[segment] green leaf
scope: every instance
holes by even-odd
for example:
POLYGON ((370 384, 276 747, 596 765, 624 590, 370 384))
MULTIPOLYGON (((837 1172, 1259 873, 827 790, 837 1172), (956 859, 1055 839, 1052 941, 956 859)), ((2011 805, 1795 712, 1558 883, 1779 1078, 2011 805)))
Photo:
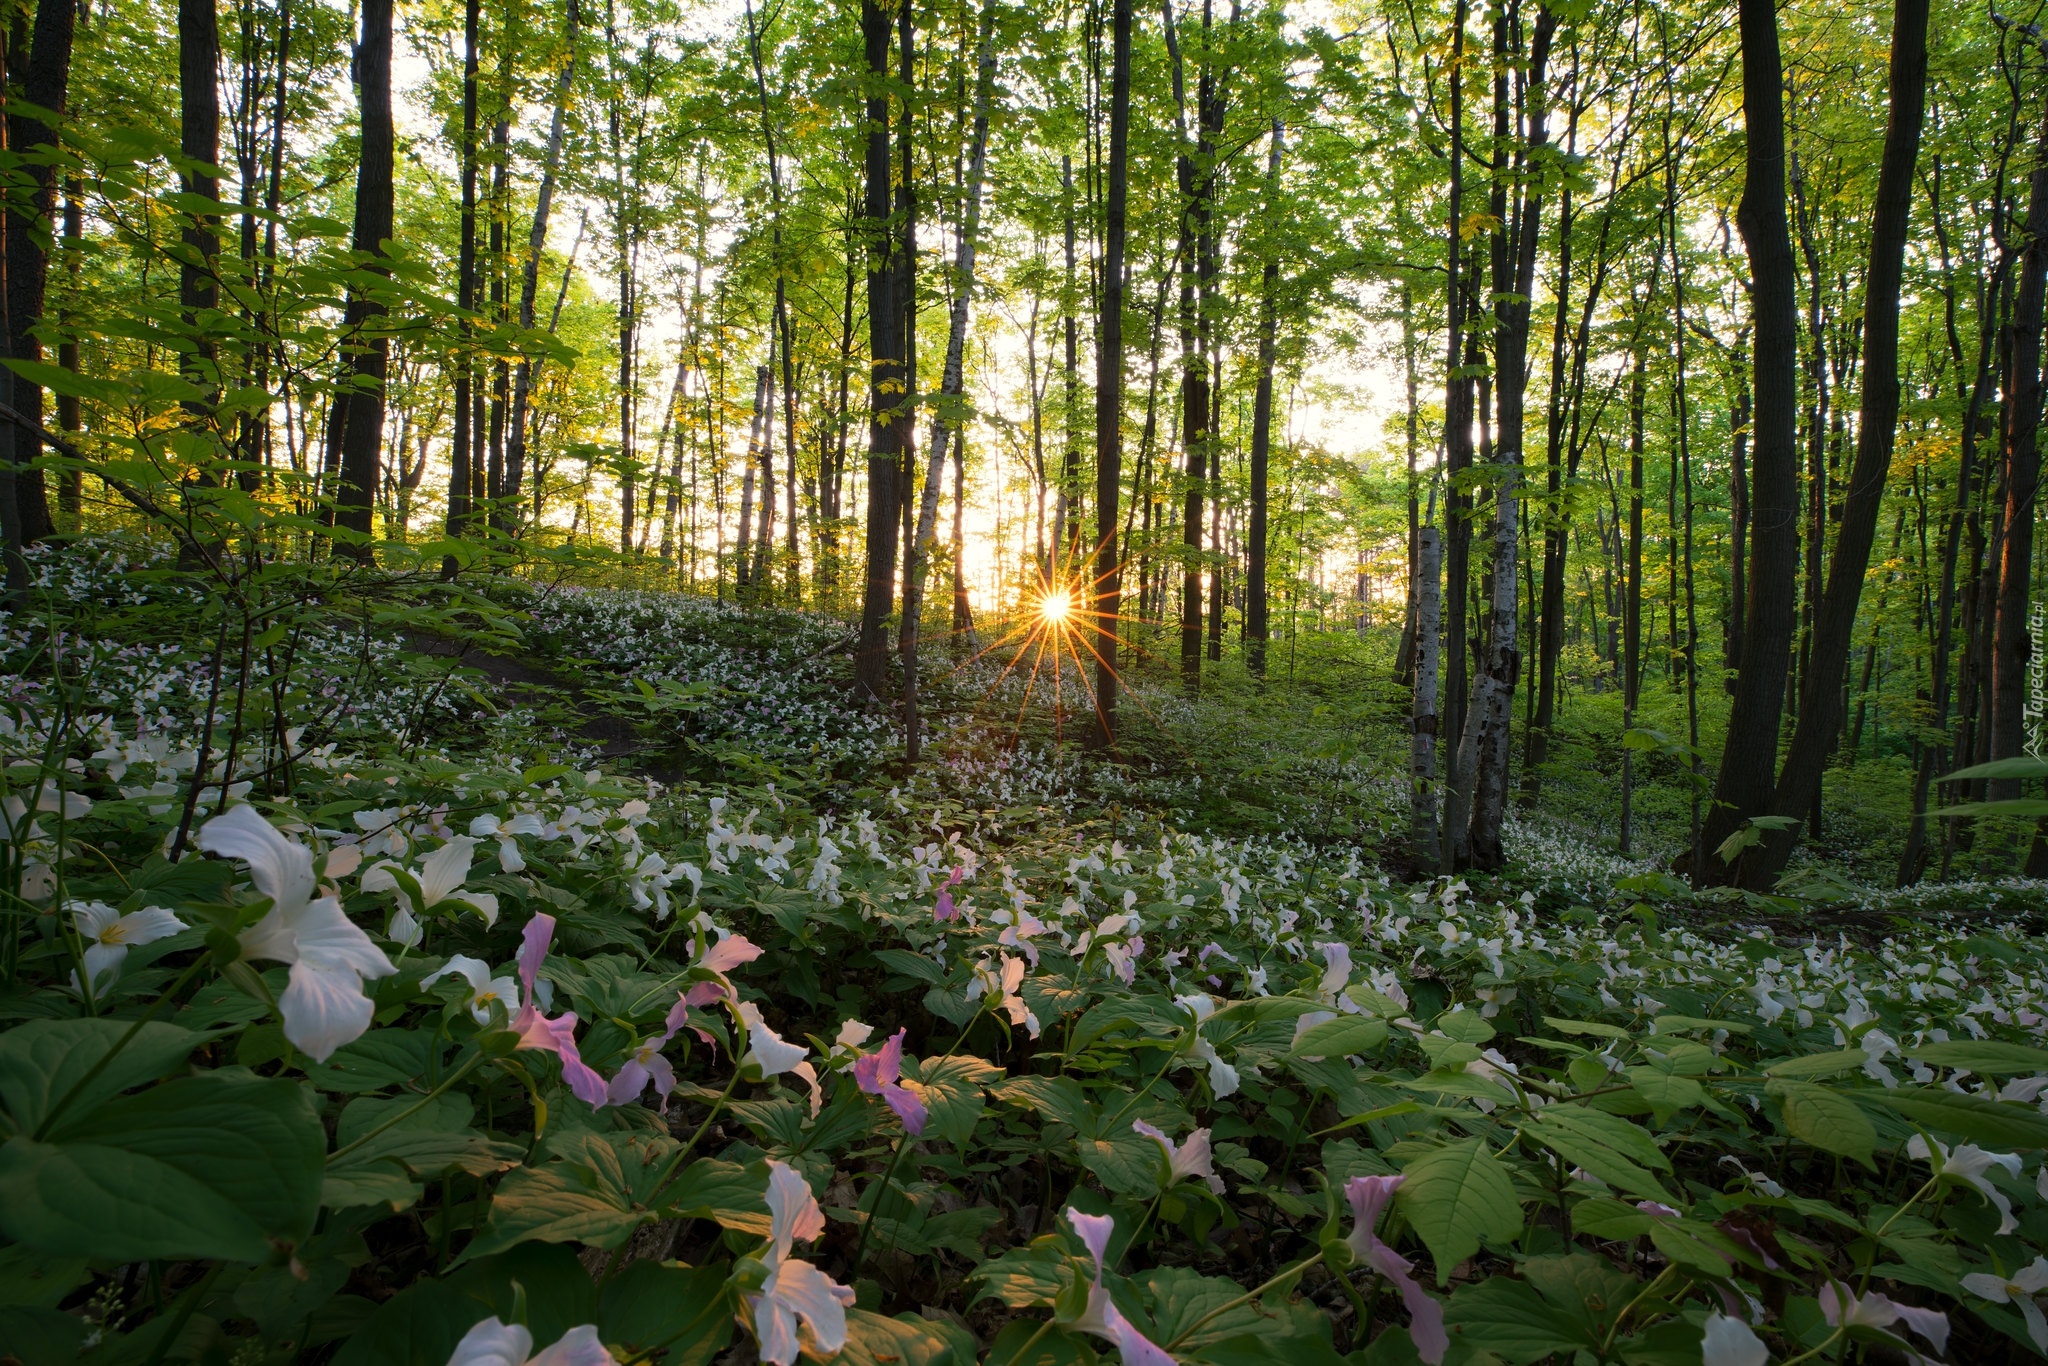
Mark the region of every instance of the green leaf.
POLYGON ((1165 1174, 1162 1150, 1156 1142, 1129 1129, 1104 1139, 1076 1138, 1079 1161, 1112 1193, 1148 1198, 1160 1191, 1165 1174))
POLYGON ((1521 1132, 1555 1151, 1567 1161, 1616 1188, 1641 1197, 1669 1203, 1673 1199, 1651 1172, 1606 1141, 1619 1126, 1642 1133, 1623 1119, 1579 1106, 1546 1105, 1533 1119, 1520 1125, 1521 1132))
POLYGON ((1868 1061, 1869 1056, 1861 1047, 1834 1052, 1783 1059, 1765 1065, 1762 1070, 1771 1077, 1793 1079, 1808 1079, 1840 1075, 1861 1069, 1868 1061))
POLYGON ((874 950, 874 957, 884 965, 894 971, 931 984, 942 984, 945 979, 943 970, 928 958, 908 950, 896 949, 874 950))
POLYGON ((66 1117, 83 1115, 106 1098, 162 1077, 181 1064, 204 1036, 195 1031, 163 1022, 146 1022, 136 1029, 130 1022, 106 1019, 32 1020, 0 1032, 0 1107, 4 1107, 7 1123, 17 1133, 30 1133, 42 1125, 53 1107, 86 1077, 133 1028, 134 1036, 93 1079, 66 1102, 66 1117))
POLYGON ((671 1217, 709 1218, 726 1228, 756 1236, 766 1236, 771 1228, 765 1198, 769 1174, 765 1161, 746 1165, 710 1158, 695 1158, 681 1171, 664 1204, 664 1213, 671 1217))
POLYGON ((919 1060, 915 1067, 906 1064, 905 1072, 921 1083, 931 1129, 964 1151, 985 1108, 984 1089, 1002 1079, 1003 1070, 971 1055, 934 1060, 919 1060))
POLYGON ((1497 1276, 1461 1288, 1451 1297, 1445 1312, 1446 1328, 1453 1342, 1474 1351, 1490 1352, 1516 1366, 1525 1366, 1555 1355, 1567 1361, 1580 1349, 1597 1350, 1599 1342, 1587 1340, 1576 1321, 1551 1305, 1527 1282, 1497 1276))
POLYGON ((644 1260, 629 1263, 607 1282, 600 1293, 597 1323, 605 1343, 658 1359, 666 1366, 704 1366, 724 1350, 732 1335, 733 1313, 725 1292, 729 1269, 722 1265, 692 1268, 644 1260))
POLYGON ((306 1238, 317 1215, 325 1137, 308 1091, 296 1082, 217 1072, 182 1078, 60 1118, 44 1142, 18 1136, 0 1147, 0 1233, 47 1254, 119 1261, 197 1257, 254 1263, 306 1238))
POLYGON ((1634 1037, 1630 1032, 1619 1027, 1602 1023, 1569 1020, 1546 1016, 1543 1023, 1552 1029, 1565 1034, 1606 1038, 1619 1041, 1629 1041, 1634 1037))
POLYGON ((983 1283, 970 1304, 993 1298, 1013 1309, 1049 1306, 1070 1281, 1069 1257, 1056 1237, 1046 1235, 1026 1247, 1010 1249, 977 1267, 966 1279, 983 1283))
POLYGON ((957 1363, 950 1338, 934 1325, 911 1316, 892 1318, 855 1308, 847 1314, 848 1338, 844 1349, 830 1359, 834 1366, 972 1366, 972 1363, 957 1363))
POLYGON ((1294 1055, 1306 1057, 1341 1057, 1372 1052, 1378 1049, 1388 1038, 1389 1026, 1382 1020, 1353 1016, 1346 1016, 1320 1023, 1303 1032, 1292 1051, 1294 1055))
POLYGON ((1150 1298, 1158 1343, 1177 1342, 1189 1353, 1200 1351, 1203 1347, 1248 1333, 1270 1331, 1275 1325, 1254 1303, 1239 1304, 1203 1321, 1206 1316, 1244 1297, 1244 1288, 1229 1280, 1207 1276, 1183 1267, 1160 1267, 1133 1277, 1150 1298))
POLYGON ((1780 1100, 1783 1125, 1787 1133, 1810 1146, 1871 1165, 1871 1155, 1877 1140, 1876 1131, 1867 1115, 1847 1095, 1813 1083, 1772 1078, 1765 1091, 1780 1100))
POLYGON ((1056 1327, 1045 1329, 1042 1320, 1016 1318, 1009 1321, 998 1334, 985 1360, 1009 1366, 1095 1366, 1098 1357, 1085 1338, 1056 1327))
POLYGON ((2048 1050, 1994 1040, 1953 1040, 1923 1044, 1904 1049, 1906 1056, 1936 1066, 1969 1071, 1988 1076, 2048 1072, 2048 1050))
POLYGON ((445 1366, 462 1336, 477 1323, 494 1315, 504 1322, 518 1321, 521 1310, 539 1348, 553 1344, 571 1327, 593 1321, 592 1283, 572 1248, 530 1242, 499 1255, 471 1262, 445 1277, 419 1281, 396 1294, 350 1334, 334 1358, 333 1366, 445 1366))
POLYGON ((1633 1088, 1654 1110, 1661 1124, 1671 1112, 1696 1107, 1705 1101, 1705 1091, 1699 1082, 1690 1077, 1674 1074, 1652 1065, 1630 1067, 1626 1073, 1633 1088))
POLYGON ((660 1217, 649 1205, 667 1156, 677 1147, 673 1140, 642 1135, 582 1135, 569 1153, 537 1168, 519 1168, 507 1176, 493 1197, 487 1226, 463 1253, 463 1262, 501 1251, 522 1242, 581 1243, 600 1248, 615 1248, 636 1228, 660 1217))
POLYGON ((1396 1194, 1401 1211, 1432 1254, 1437 1267, 1439 1285, 1447 1283, 1451 1269, 1478 1252, 1483 1239, 1506 1240, 1521 1232, 1522 1217, 1509 1172, 1482 1140, 1470 1139, 1432 1150, 1404 1164, 1405 1179, 1396 1194))
POLYGON ((2005 1151, 2048 1147, 2048 1119, 2031 1107, 1948 1091, 1943 1088, 1901 1088, 1895 1089, 1871 1088, 1854 1092, 1858 1101, 1884 1106, 1915 1123, 2005 1151))

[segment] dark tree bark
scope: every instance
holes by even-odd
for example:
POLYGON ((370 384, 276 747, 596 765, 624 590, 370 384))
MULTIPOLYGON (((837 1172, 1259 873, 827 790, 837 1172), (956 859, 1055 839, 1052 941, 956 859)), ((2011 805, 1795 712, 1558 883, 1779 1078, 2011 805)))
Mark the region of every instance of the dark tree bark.
POLYGON ((1728 881, 1739 875, 1739 863, 1723 864, 1716 852, 1750 817, 1764 813, 1770 801, 1795 617, 1799 506, 1797 428, 1798 321, 1796 276, 1785 206, 1785 154, 1781 63, 1776 12, 1772 0, 1739 0, 1746 160, 1744 189, 1736 217, 1751 264, 1754 337, 1751 542, 1742 667, 1737 679, 1711 808, 1701 838, 1708 857, 1694 876, 1706 882, 1728 881))
POLYGON ((1113 0, 1110 131, 1097 349, 1096 438, 1096 499, 1097 537, 1089 609, 1096 636, 1095 746, 1107 748, 1115 743, 1119 679, 1117 675, 1121 584, 1117 521, 1122 473, 1123 367, 1123 313, 1127 225, 1129 116, 1131 93, 1132 0, 1113 0))
MULTIPOLYGON (((344 370, 328 420, 328 459, 336 474, 334 522, 337 527, 364 538, 344 551, 368 560, 374 495, 379 483, 388 340, 377 328, 385 307, 369 293, 352 288, 344 313, 344 370)), ((361 0, 361 38, 354 63, 361 115, 361 142, 352 247, 365 269, 380 276, 389 269, 380 263, 393 229, 394 132, 391 94, 392 0, 361 0)))
POLYGON ((865 543, 867 565, 856 663, 858 686, 870 702, 883 702, 890 694, 888 619, 893 605, 898 513, 897 472, 904 450, 904 429, 908 421, 904 380, 903 316, 890 234, 891 190, 890 102, 886 84, 890 69, 890 15, 874 0, 863 0, 861 15, 867 68, 864 230, 868 263, 867 282, 871 367, 865 543))
MULTIPOLYGON (((1507 288, 1496 292, 1495 364, 1498 423, 1494 454, 1497 471, 1490 623, 1465 733, 1473 748, 1469 849, 1472 866, 1490 872, 1506 862, 1502 839, 1511 741, 1512 703, 1520 666, 1517 590, 1518 521, 1525 421, 1526 362, 1544 179, 1533 171, 1548 147, 1546 67, 1557 18, 1546 8, 1539 10, 1530 40, 1521 122, 1528 130, 1528 148, 1522 155, 1523 190, 1512 220, 1513 230, 1498 236, 1496 276, 1507 288)), ((1499 48, 1507 55, 1506 20, 1501 21, 1499 48)))
MULTIPOLYGON (((1273 399, 1273 384, 1276 359, 1279 264, 1276 248, 1269 244, 1264 251, 1258 329, 1257 371, 1249 461, 1249 521, 1246 565, 1244 629, 1247 667, 1254 676, 1263 680, 1266 672, 1269 629, 1267 593, 1269 470, 1273 399)), ((1279 183, 1284 141, 1284 125, 1277 119, 1273 120, 1268 163, 1268 209, 1276 226, 1280 212, 1279 183)))
MULTIPOLYGON (((462 314, 454 372, 454 425, 446 514, 446 534, 452 539, 468 534, 471 519, 475 456, 474 350, 471 344, 474 328, 468 315, 476 306, 476 223, 478 88, 481 0, 465 0, 462 100, 462 141, 459 149, 461 198, 458 258, 457 302, 462 314)), ((442 577, 452 578, 459 562, 451 555, 443 559, 442 577)))
MULTIPOLYGON (((2000 542, 1995 555, 1995 621, 1990 624, 1989 744, 1984 757, 1993 761, 2020 756, 2026 743, 2025 720, 2028 663, 2033 649, 2027 618, 2041 463, 2039 440, 2043 404, 2042 351, 2044 296, 2048 296, 2048 157, 2032 169, 2017 284, 2005 346, 2007 375, 2002 435, 2004 484, 2000 542)), ((2002 779, 1989 782, 1985 795, 1996 801, 2020 796, 2019 779, 2002 779)), ((2048 152, 2048 113, 2044 113, 2040 146, 2048 152)))
MULTIPOLYGON (((5 219, 5 354, 17 360, 40 362, 43 350, 34 330, 43 323, 48 265, 42 241, 50 232, 55 206, 56 178, 52 167, 36 163, 40 150, 55 146, 56 134, 36 116, 11 108, 7 111, 6 146, 31 160, 23 169, 31 182, 30 192, 5 219)), ((12 460, 0 460, 0 478, 14 484, 6 520, 16 524, 0 530, 11 552, 49 536, 53 529, 42 469, 34 466, 42 451, 36 429, 44 418, 43 389, 8 372, 0 375, 0 394, 31 426, 7 429, 4 440, 11 441, 12 460)), ((26 52, 9 53, 17 69, 3 74, 17 81, 24 102, 61 116, 65 110, 78 5, 72 0, 37 0, 26 52)))
MULTIPOLYGON (((549 133, 522 272, 518 310, 518 325, 528 331, 534 326, 539 273, 562 150, 565 122, 571 95, 580 17, 578 0, 569 0, 565 23, 565 55, 556 82, 549 133)), ((516 500, 522 492, 527 460, 527 427, 535 364, 522 355, 513 377, 503 497, 516 500)))
MULTIPOLYGON (((1844 496, 1824 594, 1816 614, 1809 665, 1803 676, 1798 717, 1778 781, 1771 811, 1796 822, 1785 829, 1766 832, 1761 845, 1742 859, 1742 882, 1754 891, 1773 887, 1799 837, 1796 820, 1807 813, 1819 795, 1825 766, 1836 744, 1843 718, 1842 676, 1847 665, 1859 602, 1893 453, 1900 400, 1898 365, 1899 305, 1926 88, 1928 0, 1895 0, 1890 65, 1890 110, 1874 205, 1863 309, 1862 382, 1856 455, 1844 496)), ((2035 292, 2035 357, 2026 373, 2038 377, 2039 291, 2035 292)), ((2048 170, 2035 171, 2035 194, 2048 193, 2048 170)), ((2024 607, 2026 559, 2021 559, 2021 611, 2024 607)), ((2045 226, 2030 213, 2030 230, 2045 226)), ((2031 503, 2020 516, 2031 525, 2031 503)), ((2040 407, 2037 378, 2033 405, 2040 407)))
MULTIPOLYGON (((212 171, 220 155, 220 107, 218 85, 219 37, 215 0, 179 0, 181 153, 192 164, 180 173, 183 192, 207 200, 218 200, 219 181, 212 171)), ((180 309, 195 346, 180 359, 185 378, 207 393, 217 393, 220 384, 215 347, 206 314, 218 308, 219 215, 190 213, 181 235, 184 249, 179 272, 180 309)), ((187 404, 195 418, 202 418, 211 406, 202 400, 187 404)))

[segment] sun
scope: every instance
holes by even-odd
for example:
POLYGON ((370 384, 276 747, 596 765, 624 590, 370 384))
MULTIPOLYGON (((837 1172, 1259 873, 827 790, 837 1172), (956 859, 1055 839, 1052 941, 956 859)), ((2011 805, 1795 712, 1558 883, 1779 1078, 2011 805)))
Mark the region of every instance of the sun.
POLYGON ((1073 614, 1074 606, 1070 589, 1048 589, 1041 597, 1037 606, 1037 614, 1040 620, 1049 627, 1057 629, 1066 625, 1073 614))

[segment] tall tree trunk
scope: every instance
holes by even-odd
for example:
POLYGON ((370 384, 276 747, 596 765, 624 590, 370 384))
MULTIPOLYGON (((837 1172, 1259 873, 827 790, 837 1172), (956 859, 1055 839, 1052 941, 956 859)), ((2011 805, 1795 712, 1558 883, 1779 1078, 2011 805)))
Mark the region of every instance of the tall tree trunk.
MULTIPOLYGON (((494 330, 507 324, 507 266, 506 245, 509 209, 510 136, 514 94, 512 78, 515 35, 508 31, 501 33, 498 105, 492 128, 492 175, 489 205, 488 251, 489 269, 489 324, 494 330)), ((505 361, 494 357, 490 362, 490 384, 486 437, 487 456, 483 479, 491 526, 509 530, 499 501, 504 497, 506 476, 506 438, 509 401, 509 369, 505 361)))
POLYGON ((1629 490, 1622 614, 1622 717, 1623 739, 1619 850, 1625 855, 1631 852, 1633 829, 1634 749, 1626 743, 1627 732, 1633 728, 1639 702, 1642 677, 1641 634, 1646 383, 1645 359, 1639 336, 1630 374, 1629 401, 1629 490))
MULTIPOLYGON (((472 512, 476 456, 474 324, 470 316, 476 306, 476 237, 478 90, 481 0, 465 0, 462 100, 462 141, 459 149, 461 197, 458 260, 457 300, 460 313, 454 371, 454 422, 446 516, 446 534, 453 540, 469 533, 472 512)), ((443 559, 442 578, 453 578, 459 562, 451 554, 443 559)))
POLYGON ((1071 157, 1062 155, 1064 257, 1065 273, 1062 301, 1064 336, 1064 369, 1065 419, 1063 425, 1064 444, 1058 493, 1055 500, 1053 556, 1061 583, 1072 575, 1080 513, 1080 470, 1078 340, 1077 234, 1071 157))
MULTIPOLYGON (((1471 531, 1469 494, 1460 487, 1473 459, 1471 382, 1461 369, 1468 361, 1464 324, 1467 306, 1463 236, 1464 86, 1468 0, 1457 0, 1454 10, 1449 68, 1448 200, 1446 218, 1446 303, 1447 325, 1444 411, 1446 568, 1445 643, 1447 726, 1439 722, 1439 735, 1454 738, 1461 734, 1465 700, 1467 620, 1466 615, 1471 531)), ((1440 832, 1447 845, 1464 834, 1466 813, 1446 810, 1440 832)), ((1453 862, 1447 847, 1440 862, 1447 870, 1453 862)))
MULTIPOLYGON (((569 0, 565 21, 564 54, 556 79, 550 126, 522 272, 517 321, 523 331, 534 327, 539 272, 561 157, 567 111, 571 97, 580 15, 578 0, 569 0)), ((516 500, 522 492, 527 458, 527 427, 535 364, 523 354, 514 372, 503 497, 516 500)))
MULTIPOLYGON (((183 192, 204 200, 218 200, 220 182, 210 171, 220 157, 219 46, 218 18, 215 0, 179 0, 181 154, 197 165, 181 174, 183 192)), ((180 262, 179 287, 182 318, 192 335, 193 349, 182 354, 181 367, 187 380, 209 397, 219 392, 221 383, 212 324, 205 316, 218 308, 219 215, 197 211, 190 214, 181 236, 187 253, 180 262)), ((204 421, 212 406, 210 398, 189 401, 186 408, 196 421, 204 421)), ((203 471, 202 482, 212 483, 212 472, 203 471)))
POLYGON ((1741 672, 1738 676, 1711 808, 1701 837, 1707 865, 1694 873, 1705 882, 1725 882, 1739 876, 1739 863, 1722 863, 1717 850, 1753 816, 1765 813, 1770 800, 1795 617, 1798 558, 1798 352, 1797 283, 1786 215, 1782 73, 1774 0, 1739 0, 1745 132, 1745 181, 1737 218, 1751 264, 1754 347, 1751 544, 1741 672))
POLYGON ((856 663, 858 686, 870 702, 881 703, 890 695, 887 621, 893 606, 897 513, 897 471, 904 447, 905 405, 903 319, 890 223, 891 212, 890 79, 890 16, 876 0, 863 0, 861 14, 867 71, 864 230, 868 263, 867 282, 871 369, 869 401, 868 480, 865 536, 866 572, 856 663))
MULTIPOLYGON (((0 510, 0 537, 8 554, 8 584, 11 591, 26 586, 17 552, 49 535, 53 529, 42 470, 34 465, 41 453, 40 427, 44 413, 42 388, 0 367, 0 400, 21 415, 22 424, 0 423, 0 510)), ((43 324, 48 263, 43 243, 52 235, 56 182, 52 166, 31 164, 20 168, 31 184, 27 196, 9 199, 12 210, 4 218, 5 312, 5 355, 20 360, 40 363, 43 349, 35 330, 43 324)), ((61 117, 65 113, 75 26, 79 8, 72 0, 37 0, 24 65, 4 75, 18 81, 22 102, 61 117)), ((11 107, 6 110, 6 146, 17 154, 56 143, 55 133, 36 115, 11 107)))
MULTIPOLYGON (((1825 591, 1815 621, 1810 663, 1803 676, 1798 717, 1773 798, 1772 814, 1794 820, 1787 828, 1765 832, 1761 845, 1742 859, 1742 883, 1755 891, 1773 887, 1799 837, 1797 823, 1817 800, 1827 760, 1835 747, 1844 715, 1841 686, 1893 452, 1900 397, 1898 346, 1900 295, 1926 87, 1928 0, 1895 0, 1890 65, 1890 110, 1874 205, 1863 307, 1862 386, 1856 455, 1841 510, 1825 591)), ((2048 168, 2036 168, 2028 229, 2039 234, 2047 225, 2048 168)), ((2039 337, 2041 293, 2033 293, 2033 356, 2019 372, 2032 378, 2033 411, 2039 412, 2039 337)), ((2020 611, 2024 610, 2028 558, 2020 559, 2020 611)), ((2019 515, 2030 526, 2034 514, 2030 498, 2019 515)), ((2048 255, 2048 241, 2027 248, 2048 255)), ((2033 432, 2027 431, 2024 445, 2034 449, 2033 432)), ((2024 342, 2016 337, 2015 362, 2024 342)))
POLYGON ((1409 855, 1415 871, 1425 876, 1436 868, 1441 855, 1436 785, 1442 565, 1441 537, 1436 526, 1425 522, 1418 529, 1411 596, 1416 605, 1415 660, 1411 698, 1410 795, 1409 855))
MULTIPOLYGON (((372 501, 379 482, 388 344, 377 323, 385 312, 382 302, 352 289, 344 313, 344 372, 330 412, 328 435, 329 461, 336 474, 334 525, 363 539, 343 549, 367 561, 370 556, 372 501)), ((392 0, 361 0, 361 35, 355 66, 360 105, 361 135, 352 248, 370 271, 385 275, 384 244, 393 234, 394 131, 391 94, 392 0)))
MULTIPOLYGON (((1960 432, 1955 499, 1942 540, 1942 568, 1933 610, 1934 632, 1930 669, 1931 727, 1937 738, 1947 733, 1956 660, 1954 648, 1959 560, 1976 506, 1977 448, 1992 384, 1992 362, 1998 329, 1996 303, 2013 262, 2010 250, 2002 250, 1990 278, 1981 287, 1976 362, 1967 391, 1960 432)), ((1936 738, 1925 743, 1916 774, 1910 827, 1896 878, 1901 887, 1915 884, 1924 874, 1927 857, 1926 815, 1928 796, 1934 774, 1947 765, 1949 747, 1936 738)), ((1942 166, 1938 156, 1934 159, 1930 197, 1946 287, 1944 312, 1952 355, 1961 371, 1962 347, 1956 324, 1955 288, 1950 264, 1949 241, 1941 206, 1942 166)))
MULTIPOLYGON (((1247 667, 1256 678, 1265 678, 1269 629, 1267 593, 1268 493, 1274 374, 1277 344, 1277 296, 1279 273, 1277 247, 1270 242, 1264 247, 1258 332, 1257 374, 1250 448, 1249 539, 1246 568, 1245 641, 1247 667)), ((1282 212, 1279 186, 1284 137, 1284 126, 1277 117, 1272 123, 1268 163, 1269 233, 1282 212)))
MULTIPOLYGON (((2044 112, 2040 141, 2043 155, 2031 172, 2026 220, 2008 337, 2002 443, 2004 475, 2002 537, 1996 559, 1995 623, 1991 630, 1988 760, 2018 757, 2026 745, 2025 722, 2029 660, 2036 645, 2029 632, 2028 613, 2041 466, 2039 435, 2043 404, 2041 361, 2045 288, 2048 284, 2048 112, 2044 112)), ((1986 795, 1995 801, 2020 796, 2018 779, 2001 779, 1990 782, 1986 795)))
POLYGON ((940 390, 935 410, 915 534, 905 572, 904 603, 899 632, 899 653, 902 657, 906 761, 917 762, 921 746, 918 666, 924 583, 931 549, 936 543, 935 531, 949 442, 957 440, 965 418, 964 352, 974 290, 982 188, 985 173, 989 115, 996 68, 993 0, 983 0, 979 36, 974 121, 963 217, 956 244, 947 346, 940 390))
MULTIPOLYGON (((1517 555, 1520 549, 1519 508, 1525 420, 1526 361, 1544 178, 1536 169, 1548 148, 1546 66, 1557 18, 1545 7, 1539 10, 1530 41, 1522 121, 1528 130, 1528 148, 1521 158, 1522 192, 1513 220, 1514 233, 1502 233, 1498 274, 1510 288, 1496 294, 1495 364, 1498 423, 1494 452, 1496 471, 1491 618, 1483 660, 1474 680, 1473 700, 1461 746, 1472 745, 1472 791, 1469 842, 1471 864, 1484 871, 1498 870, 1506 862, 1502 838, 1509 767, 1514 694, 1520 663, 1517 555)), ((1505 55, 1507 24, 1503 20, 1501 46, 1505 55)))
POLYGON ((1119 679, 1117 674, 1121 585, 1117 519, 1122 471, 1123 369, 1124 365, 1123 318, 1127 226, 1129 113, 1131 96, 1132 0, 1112 0, 1112 61, 1109 150, 1097 343, 1096 442, 1096 494, 1097 540, 1094 571, 1088 603, 1088 618, 1097 636, 1094 745, 1107 748, 1115 743, 1119 679))

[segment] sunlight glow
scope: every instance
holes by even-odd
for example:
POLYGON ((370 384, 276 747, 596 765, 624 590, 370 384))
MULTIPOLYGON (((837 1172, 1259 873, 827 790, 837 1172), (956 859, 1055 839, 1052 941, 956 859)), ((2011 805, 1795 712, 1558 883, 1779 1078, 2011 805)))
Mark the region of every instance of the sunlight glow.
POLYGON ((1040 620, 1048 626, 1056 629, 1066 625, 1073 613, 1074 607, 1071 592, 1065 589, 1052 589, 1045 592, 1039 601, 1037 610, 1040 620))

